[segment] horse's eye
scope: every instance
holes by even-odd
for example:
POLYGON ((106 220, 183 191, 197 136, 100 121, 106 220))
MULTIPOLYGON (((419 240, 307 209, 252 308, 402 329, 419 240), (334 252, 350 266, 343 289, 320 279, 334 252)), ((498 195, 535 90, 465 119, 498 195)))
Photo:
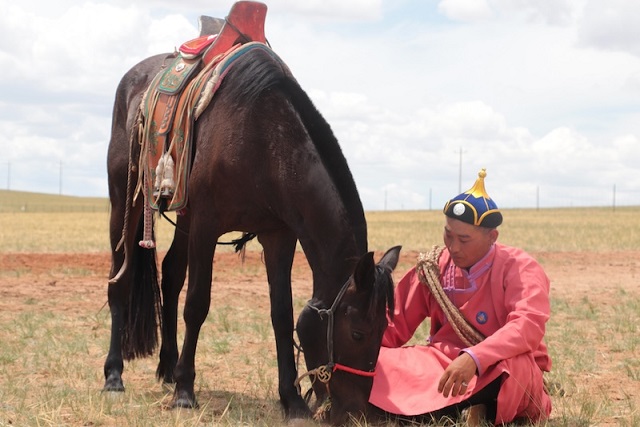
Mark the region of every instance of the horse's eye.
POLYGON ((356 341, 360 341, 364 338, 364 334, 360 332, 356 331, 353 331, 351 335, 352 335, 352 338, 356 341))

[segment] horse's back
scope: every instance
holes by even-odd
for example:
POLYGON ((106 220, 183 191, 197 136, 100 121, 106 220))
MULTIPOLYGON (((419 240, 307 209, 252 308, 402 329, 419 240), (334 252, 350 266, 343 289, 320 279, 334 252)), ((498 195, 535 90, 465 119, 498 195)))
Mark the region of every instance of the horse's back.
POLYGON ((190 211, 214 216, 222 232, 237 230, 254 231, 286 226, 301 234, 304 220, 313 214, 343 209, 344 203, 331 170, 330 161, 349 169, 329 126, 297 83, 283 62, 267 49, 257 49, 244 55, 228 73, 208 108, 197 121, 194 161, 189 184, 190 211), (334 145, 336 153, 331 159, 325 159, 321 151, 325 150, 324 145, 334 145), (317 129, 323 129, 321 136, 317 129))
POLYGON ((145 59, 136 64, 124 74, 119 83, 116 90, 112 124, 114 127, 119 126, 126 126, 127 123, 126 118, 135 114, 140 102, 142 95, 153 79, 166 63, 170 54, 160 54, 145 59), (125 118, 125 123, 122 122, 122 118, 125 118))

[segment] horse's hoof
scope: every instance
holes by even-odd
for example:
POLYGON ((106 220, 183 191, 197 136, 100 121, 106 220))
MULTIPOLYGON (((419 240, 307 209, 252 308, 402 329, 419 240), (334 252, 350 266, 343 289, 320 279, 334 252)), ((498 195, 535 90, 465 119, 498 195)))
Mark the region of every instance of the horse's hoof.
POLYGON ((172 409, 180 408, 191 409, 197 409, 199 406, 194 396, 190 396, 188 392, 176 392, 172 405, 172 409))
POLYGON ((109 377, 105 382, 105 384, 102 391, 105 392, 124 392, 125 388, 121 378, 119 377, 109 377))

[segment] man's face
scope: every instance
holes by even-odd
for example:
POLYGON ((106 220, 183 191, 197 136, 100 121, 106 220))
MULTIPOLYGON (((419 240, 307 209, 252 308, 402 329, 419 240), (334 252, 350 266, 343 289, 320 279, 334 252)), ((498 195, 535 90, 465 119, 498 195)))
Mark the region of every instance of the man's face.
POLYGON ((461 268, 469 268, 475 264, 484 257, 498 237, 498 233, 497 229, 490 229, 469 224, 456 219, 446 217, 446 223, 444 229, 444 242, 450 253, 453 261, 455 265, 461 268))

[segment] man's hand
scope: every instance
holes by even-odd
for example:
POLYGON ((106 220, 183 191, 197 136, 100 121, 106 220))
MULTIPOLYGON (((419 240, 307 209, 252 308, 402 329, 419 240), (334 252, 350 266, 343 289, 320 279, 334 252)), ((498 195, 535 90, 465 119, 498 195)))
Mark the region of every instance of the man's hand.
POLYGON ((477 367, 472 357, 468 353, 463 352, 447 367, 440 380, 438 386, 438 392, 442 393, 444 397, 448 397, 450 393, 452 397, 464 394, 467 390, 468 384, 475 375, 477 367))

